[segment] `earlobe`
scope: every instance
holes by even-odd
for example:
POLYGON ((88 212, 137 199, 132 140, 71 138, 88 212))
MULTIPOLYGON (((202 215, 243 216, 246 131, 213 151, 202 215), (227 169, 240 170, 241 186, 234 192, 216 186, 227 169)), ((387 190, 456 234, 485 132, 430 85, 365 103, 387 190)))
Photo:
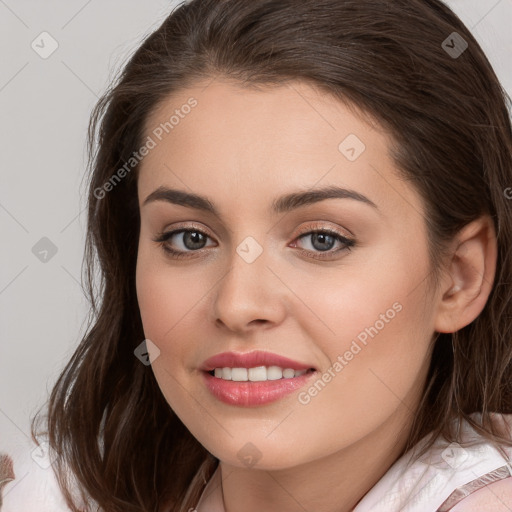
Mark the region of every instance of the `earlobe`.
POLYGON ((451 333, 461 329, 472 322, 481 312, 484 308, 492 289, 496 270, 497 254, 497 241, 493 222, 490 216, 485 215, 465 226, 458 234, 454 242, 454 249, 447 275, 439 292, 439 300, 435 326, 435 331, 443 333, 451 333))

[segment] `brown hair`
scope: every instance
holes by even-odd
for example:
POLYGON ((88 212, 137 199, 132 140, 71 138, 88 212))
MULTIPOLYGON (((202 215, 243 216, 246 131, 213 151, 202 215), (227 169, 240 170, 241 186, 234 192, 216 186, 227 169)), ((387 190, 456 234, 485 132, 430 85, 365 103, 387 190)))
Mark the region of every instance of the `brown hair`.
POLYGON ((117 80, 95 107, 89 129, 90 167, 85 276, 92 309, 86 334, 60 376, 49 398, 47 426, 50 445, 60 456, 54 465, 69 506, 76 512, 70 491, 72 475, 84 500, 110 512, 155 511, 167 501, 182 512, 195 505, 203 487, 218 462, 189 432, 165 401, 151 369, 133 356, 144 337, 136 296, 135 271, 140 223, 136 172, 130 173, 106 194, 97 192, 141 145, 147 118, 171 93, 219 75, 247 87, 281 85, 287 81, 302 80, 356 107, 376 120, 391 134, 397 171, 421 193, 426 206, 433 285, 437 282, 447 243, 465 225, 487 212, 495 223, 499 250, 494 287, 483 311, 471 324, 452 334, 437 334, 423 398, 408 439, 407 450, 429 433, 456 440, 451 419, 466 420, 491 441, 512 444, 508 438, 497 434, 490 420, 492 412, 512 413, 512 223, 505 191, 512 183, 512 136, 509 110, 510 102, 482 49, 460 19, 439 0, 192 0, 177 7, 134 53, 117 80), (469 46, 459 55, 450 54, 442 43, 456 31, 469 46), (100 289, 94 285, 96 258, 99 263, 100 289), (481 412, 481 425, 468 415, 481 412))

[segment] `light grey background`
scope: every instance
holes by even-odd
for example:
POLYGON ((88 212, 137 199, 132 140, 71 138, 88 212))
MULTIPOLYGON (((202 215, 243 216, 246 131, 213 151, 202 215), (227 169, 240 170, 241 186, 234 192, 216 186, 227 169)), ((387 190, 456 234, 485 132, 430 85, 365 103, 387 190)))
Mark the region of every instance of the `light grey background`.
MULTIPOLYGON (((86 220, 81 185, 86 163, 85 140, 90 111, 116 71, 145 35, 156 28, 177 2, 158 0, 131 1, 123 0, 21 0, 0 0, 0 166, 0 221, 1 231, 0 258, 0 440, 5 447, 5 432, 29 433, 29 418, 44 401, 64 364, 68 360, 81 337, 87 310, 87 302, 81 290, 80 281, 86 220), (56 254, 43 263, 31 250, 42 237, 48 237, 57 248, 56 254), (48 32, 58 44, 57 50, 45 60, 30 46, 35 39, 41 51, 50 49, 50 39, 41 42, 41 32, 48 32)), ((512 0, 451 0, 446 2, 470 28, 488 56, 506 90, 512 96, 512 0)))

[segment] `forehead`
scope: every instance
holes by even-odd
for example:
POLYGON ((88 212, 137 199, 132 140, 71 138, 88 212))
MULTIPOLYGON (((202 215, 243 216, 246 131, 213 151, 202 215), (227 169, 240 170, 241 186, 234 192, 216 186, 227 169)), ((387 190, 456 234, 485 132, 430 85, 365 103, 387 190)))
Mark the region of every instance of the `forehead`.
POLYGON ((335 185, 357 190, 370 197, 383 210, 421 208, 421 199, 411 187, 398 178, 388 151, 393 140, 372 118, 361 116, 357 109, 301 81, 254 90, 231 82, 213 80, 177 92, 162 102, 146 121, 144 136, 153 139, 154 147, 141 162, 138 184, 140 204, 157 186, 164 185, 218 198, 219 204, 240 198, 241 204, 257 206, 264 202, 270 203, 280 193, 317 186, 335 185))

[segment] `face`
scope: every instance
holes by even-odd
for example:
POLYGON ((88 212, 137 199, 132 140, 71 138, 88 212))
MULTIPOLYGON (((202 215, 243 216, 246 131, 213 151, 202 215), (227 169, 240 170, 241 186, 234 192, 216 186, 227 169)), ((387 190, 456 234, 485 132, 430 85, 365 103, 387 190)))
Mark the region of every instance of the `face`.
POLYGON ((434 330, 434 307, 427 286, 430 271, 423 203, 418 193, 398 176, 388 153, 391 141, 375 122, 370 124, 343 103, 301 82, 254 91, 229 82, 217 80, 183 90, 167 99, 147 120, 145 138, 151 147, 141 164, 138 185, 141 225, 136 276, 137 294, 145 336, 156 346, 152 368, 165 399, 194 436, 219 459, 241 467, 244 455, 253 450, 261 469, 289 468, 351 447, 395 418, 405 419, 418 401, 430 358, 430 343, 434 330), (163 188, 203 197, 205 202, 192 201, 163 188), (327 198, 313 195, 321 189, 339 190, 327 198), (228 352, 227 358, 207 363, 208 358, 228 352), (231 370, 204 371, 214 367, 239 369, 231 370), (280 368, 293 370, 279 378, 280 368), (258 350, 267 355, 252 358, 258 350), (295 200, 285 198, 299 193, 295 200))

